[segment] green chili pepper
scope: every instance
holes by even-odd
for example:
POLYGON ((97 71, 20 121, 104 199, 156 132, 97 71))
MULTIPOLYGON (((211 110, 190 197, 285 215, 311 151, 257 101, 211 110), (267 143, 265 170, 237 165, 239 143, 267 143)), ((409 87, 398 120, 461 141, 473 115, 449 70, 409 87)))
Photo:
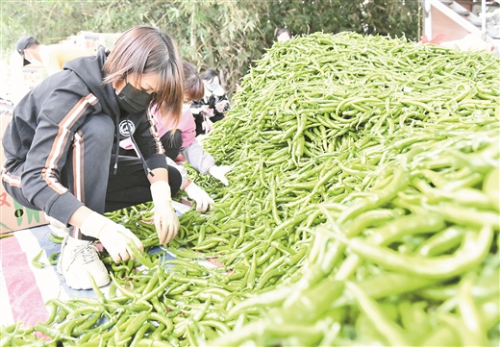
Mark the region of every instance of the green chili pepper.
POLYGON ((435 258, 415 258, 415 257, 397 253, 389 249, 385 249, 368 243, 364 240, 355 238, 350 240, 344 240, 353 251, 364 258, 375 262, 387 268, 403 272, 431 278, 448 278, 472 268, 480 263, 486 256, 492 240, 493 232, 491 226, 485 225, 475 239, 471 239, 465 242, 463 249, 458 251, 453 256, 443 256, 435 258))
POLYGON ((385 316, 385 315, 376 302, 369 298, 361 289, 351 282, 346 282, 347 287, 356 299, 359 307, 367 317, 380 334, 388 341, 390 345, 397 346, 408 346, 410 344, 403 331, 397 324, 385 316))
POLYGON ((38 260, 43 252, 43 250, 42 248, 32 260, 31 264, 37 268, 42 269, 46 267, 47 265, 45 263, 41 262, 38 260))

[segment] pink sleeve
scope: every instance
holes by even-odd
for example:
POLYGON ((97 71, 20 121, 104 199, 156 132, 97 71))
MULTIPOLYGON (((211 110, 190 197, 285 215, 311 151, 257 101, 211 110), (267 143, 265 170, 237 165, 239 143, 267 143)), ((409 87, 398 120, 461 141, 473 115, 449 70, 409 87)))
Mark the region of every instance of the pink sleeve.
POLYGON ((183 114, 180 122, 178 128, 181 132, 182 138, 182 144, 181 148, 186 148, 194 142, 196 135, 196 127, 195 123, 194 118, 190 109, 187 109, 183 114))

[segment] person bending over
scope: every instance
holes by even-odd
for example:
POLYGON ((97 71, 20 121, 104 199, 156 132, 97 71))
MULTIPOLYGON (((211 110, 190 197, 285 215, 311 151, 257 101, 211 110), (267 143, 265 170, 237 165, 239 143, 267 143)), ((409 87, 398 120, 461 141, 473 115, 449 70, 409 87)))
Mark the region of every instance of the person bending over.
MULTIPOLYGON (((184 83, 185 93, 182 117, 178 124, 174 124, 172 119, 164 116, 165 110, 162 113, 154 104, 150 110, 156 122, 157 129, 169 163, 170 165, 175 166, 175 161, 180 154, 191 164, 193 168, 204 174, 210 174, 227 186, 230 185, 225 175, 231 170, 231 166, 217 166, 213 157, 208 153, 204 151, 202 146, 196 139, 196 127, 194 119, 189 106, 192 100, 200 99, 204 93, 204 84, 197 71, 195 66, 186 61, 182 61, 184 76, 184 83)), ((206 212, 214 201, 210 197, 203 189, 193 182, 189 180, 187 172, 182 166, 178 165, 179 170, 182 176, 181 188, 187 193, 188 197, 196 202, 196 210, 199 212, 206 212)), ((120 146, 125 150, 121 152, 127 155, 135 155, 133 149, 135 148, 129 138, 120 142, 120 146)))
POLYGON ((40 64, 44 66, 49 76, 57 72, 62 71, 65 63, 80 57, 93 55, 83 48, 60 44, 45 45, 40 43, 36 38, 29 36, 22 36, 16 44, 16 49, 23 59, 23 66, 30 64, 40 64))
POLYGON ((230 104, 226 94, 219 81, 218 72, 214 69, 209 68, 204 72, 202 79, 204 86, 204 93, 203 97, 199 99, 195 99, 191 101, 191 110, 195 120, 196 128, 196 136, 203 134, 208 134, 212 129, 214 123, 223 119, 230 108, 230 104))
POLYGON ((95 243, 98 239, 116 263, 133 257, 126 240, 131 240, 143 252, 143 244, 131 231, 105 217, 102 213, 153 200, 155 225, 160 244, 169 243, 178 233, 179 221, 171 204, 171 196, 180 189, 181 175, 177 169, 168 165, 151 114, 146 111, 151 103, 165 109, 177 121, 182 113, 182 101, 184 96, 182 67, 175 41, 160 29, 147 26, 137 26, 128 30, 119 37, 111 53, 99 46, 95 57, 83 57, 67 63, 64 70, 49 76, 23 98, 15 108, 12 119, 2 139, 6 160, 2 173, 2 182, 8 194, 25 207, 45 211, 53 225, 62 225, 69 233, 63 242, 57 268, 69 286, 75 289, 91 288, 90 273, 99 287, 111 282, 106 269, 99 257, 95 243), (119 140, 131 136, 140 154, 138 158, 118 157, 119 140))

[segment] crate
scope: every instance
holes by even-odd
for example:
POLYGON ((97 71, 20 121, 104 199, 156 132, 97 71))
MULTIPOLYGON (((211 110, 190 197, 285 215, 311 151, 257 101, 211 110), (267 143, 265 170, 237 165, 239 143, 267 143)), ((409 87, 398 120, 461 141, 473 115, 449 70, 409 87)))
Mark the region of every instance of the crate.
MULTIPOLYGON (((21 205, 10 196, 4 189, 3 184, 0 184, 0 234, 26 229, 42 225, 48 224, 44 217, 44 212, 27 208, 21 205)), ((0 144, 0 159, 3 164, 5 161, 2 142, 5 131, 13 116, 0 116, 0 129, 1 133, 0 144)))

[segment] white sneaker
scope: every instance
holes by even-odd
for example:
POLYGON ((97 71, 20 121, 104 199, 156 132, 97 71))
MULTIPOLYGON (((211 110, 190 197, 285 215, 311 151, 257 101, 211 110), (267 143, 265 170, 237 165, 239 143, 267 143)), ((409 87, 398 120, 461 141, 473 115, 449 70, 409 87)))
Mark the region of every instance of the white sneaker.
POLYGON ((110 279, 108 272, 103 263, 99 258, 98 254, 98 250, 93 241, 79 240, 67 235, 61 245, 61 252, 57 266, 58 272, 63 275, 68 286, 74 289, 88 289, 92 288, 89 272, 92 276, 97 286, 101 287, 110 283, 110 279))

